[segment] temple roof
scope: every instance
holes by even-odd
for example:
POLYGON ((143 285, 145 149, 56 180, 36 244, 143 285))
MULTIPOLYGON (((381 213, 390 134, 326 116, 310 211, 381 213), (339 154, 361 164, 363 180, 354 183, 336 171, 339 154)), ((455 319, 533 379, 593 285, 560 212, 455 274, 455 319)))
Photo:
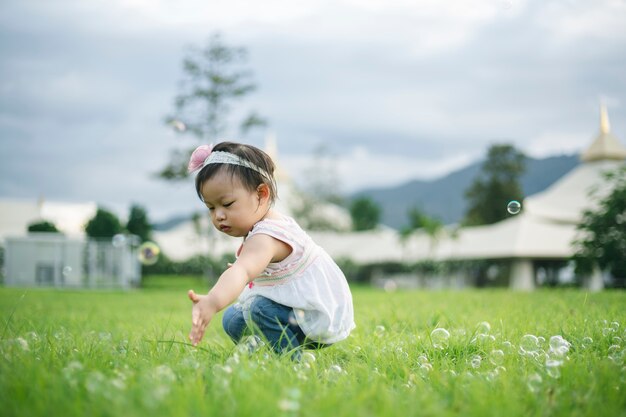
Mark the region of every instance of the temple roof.
POLYGON ((620 161, 626 159, 626 149, 614 135, 610 131, 610 124, 607 110, 605 105, 601 103, 600 114, 600 131, 592 143, 581 155, 581 160, 584 162, 588 162, 604 160, 616 160, 620 161))

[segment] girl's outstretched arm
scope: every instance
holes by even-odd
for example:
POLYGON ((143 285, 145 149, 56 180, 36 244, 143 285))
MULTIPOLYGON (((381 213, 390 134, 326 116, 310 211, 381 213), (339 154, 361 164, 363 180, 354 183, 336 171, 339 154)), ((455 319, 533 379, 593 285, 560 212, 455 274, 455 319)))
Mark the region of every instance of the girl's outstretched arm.
POLYGON ((197 345, 203 338, 206 328, 215 314, 231 304, 240 295, 246 284, 261 274, 268 264, 278 258, 284 258, 291 250, 287 245, 267 235, 259 234, 248 239, 243 247, 239 257, 234 264, 223 273, 207 295, 198 295, 193 290, 189 290, 188 295, 193 304, 192 311, 192 329, 189 337, 193 344, 197 345))

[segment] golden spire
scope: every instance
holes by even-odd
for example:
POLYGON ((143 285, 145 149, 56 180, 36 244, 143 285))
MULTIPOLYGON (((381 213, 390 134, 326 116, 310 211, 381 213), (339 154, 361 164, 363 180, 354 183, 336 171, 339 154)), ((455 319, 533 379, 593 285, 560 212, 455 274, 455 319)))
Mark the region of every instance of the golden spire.
POLYGON ((621 161, 626 159, 626 149, 614 135, 610 131, 610 126, 608 112, 605 104, 601 101, 600 108, 600 131, 599 133, 591 144, 581 155, 581 160, 584 162, 588 162, 604 160, 616 160, 621 161))
POLYGON ((601 134, 608 134, 610 131, 610 124, 607 109, 606 111, 606 106, 602 101, 600 109, 600 130, 601 134))

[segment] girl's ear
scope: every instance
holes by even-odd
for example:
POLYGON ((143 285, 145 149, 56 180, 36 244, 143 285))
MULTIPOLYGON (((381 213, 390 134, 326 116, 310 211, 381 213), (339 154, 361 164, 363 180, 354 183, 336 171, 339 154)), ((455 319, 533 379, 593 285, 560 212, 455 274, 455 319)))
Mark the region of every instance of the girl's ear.
POLYGON ((265 200, 269 201, 270 197, 270 190, 268 185, 264 183, 261 183, 257 188, 257 194, 259 198, 260 202, 264 202, 264 200, 265 200))

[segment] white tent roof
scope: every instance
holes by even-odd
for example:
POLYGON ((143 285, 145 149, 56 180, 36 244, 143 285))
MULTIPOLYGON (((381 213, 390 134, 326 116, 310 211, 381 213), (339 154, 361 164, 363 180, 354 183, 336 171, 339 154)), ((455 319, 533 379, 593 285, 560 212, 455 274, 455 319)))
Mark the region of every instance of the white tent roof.
POLYGON ((583 163, 568 173, 544 191, 528 197, 523 201, 521 214, 491 225, 464 228, 459 231, 456 238, 449 237, 440 241, 434 258, 441 259, 552 258, 569 258, 574 252, 573 242, 576 235, 576 226, 580 222, 584 210, 596 208, 599 199, 610 191, 609 185, 603 176, 605 172, 617 169, 625 163, 626 151, 610 133, 606 109, 602 105, 601 112, 601 133, 584 153, 582 159, 583 163), (596 189, 595 196, 589 196, 592 189, 596 189))
POLYGON ((544 191, 528 197, 523 201, 523 210, 537 217, 552 221, 576 224, 580 221, 583 210, 588 209, 593 209, 597 202, 589 198, 589 192, 594 188, 598 188, 598 196, 606 195, 609 191, 608 184, 603 179, 603 173, 615 169, 624 163, 619 161, 605 160, 581 164, 568 173, 544 191))
POLYGON ((471 227, 460 230, 456 238, 448 237, 438 244, 435 259, 453 259, 457 260, 472 259, 523 258, 567 258, 572 252, 571 243, 575 235, 575 226, 565 223, 551 222, 528 213, 523 213, 515 217, 491 225, 471 227))

